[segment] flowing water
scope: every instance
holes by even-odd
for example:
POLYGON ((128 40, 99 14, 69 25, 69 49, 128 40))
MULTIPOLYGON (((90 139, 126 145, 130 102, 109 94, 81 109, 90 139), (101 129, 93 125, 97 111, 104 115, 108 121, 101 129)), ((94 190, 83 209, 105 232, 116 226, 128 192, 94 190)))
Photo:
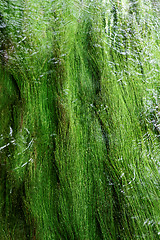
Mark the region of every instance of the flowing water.
POLYGON ((60 239, 90 240, 94 239, 117 240, 127 240, 136 239, 155 240, 160 238, 160 5, 158 0, 71 0, 63 1, 39 0, 0 0, 0 7, 0 239, 35 239, 39 240, 60 239))

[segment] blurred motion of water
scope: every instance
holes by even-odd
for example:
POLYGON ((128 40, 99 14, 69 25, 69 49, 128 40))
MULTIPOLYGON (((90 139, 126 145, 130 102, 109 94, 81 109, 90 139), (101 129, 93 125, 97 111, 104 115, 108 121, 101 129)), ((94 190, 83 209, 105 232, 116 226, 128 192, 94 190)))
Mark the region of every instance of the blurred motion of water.
MULTIPOLYGON (((115 173, 118 183, 105 171, 112 171, 105 168, 101 182, 98 186, 103 185, 103 177, 111 188, 111 194, 117 201, 121 201, 123 206, 121 211, 125 214, 124 205, 126 210, 130 208, 129 203, 140 198, 142 186, 146 189, 146 196, 143 196, 144 205, 138 207, 146 213, 147 207, 158 201, 157 196, 159 190, 159 178, 152 172, 152 165, 160 173, 160 84, 159 80, 160 72, 160 4, 159 0, 136 1, 132 0, 124 1, 115 0, 109 1, 84 1, 65 1, 17 1, 11 0, 0 2, 0 184, 5 186, 4 182, 8 178, 8 183, 17 174, 17 182, 24 181, 21 172, 25 172, 27 177, 32 175, 32 165, 36 166, 37 155, 38 150, 46 156, 49 151, 53 162, 55 161, 55 149, 59 142, 55 144, 57 135, 63 134, 62 125, 68 134, 72 134, 66 129, 73 125, 80 124, 80 119, 76 119, 75 109, 82 112, 82 119, 90 111, 97 120, 99 126, 95 140, 101 144, 105 141, 107 150, 106 158, 112 157, 112 152, 117 151, 114 156, 119 157, 115 161, 115 166, 110 167, 115 173), (130 155, 134 156, 134 162, 125 165, 125 161, 131 157, 120 156, 119 149, 125 152, 127 141, 126 133, 127 119, 138 122, 139 133, 132 129, 133 133, 130 145, 131 151, 130 155), (111 106, 110 92, 115 91, 113 81, 121 96, 114 104, 121 107, 120 103, 124 102, 125 107, 116 114, 108 114, 111 106), (72 70, 68 70, 71 64, 69 60, 74 45, 73 59, 76 75, 80 79, 77 85, 78 94, 73 91, 74 82, 69 83, 72 70), (154 183, 155 189, 152 194, 150 182, 154 183), (132 195, 133 191, 139 190, 138 197, 132 195), (124 108, 130 117, 125 119, 124 108), (148 163, 142 168, 142 159, 148 163), (139 89, 143 90, 144 95, 140 97, 139 89), (104 58, 98 62, 100 53, 104 58), (75 58, 77 50, 80 57, 75 58), (115 188, 120 195, 116 197, 115 188), (67 35, 71 28, 74 32, 67 35), (42 143, 47 147, 43 151, 42 143), (75 69, 78 65, 83 69, 75 69), (88 70, 88 78, 84 76, 88 70), (94 87, 93 94, 89 92, 94 87), (110 144, 115 147, 110 150, 110 144), (82 48, 85 53, 80 53, 82 48), (101 17, 103 21, 97 21, 101 17), (82 35, 81 40, 77 38, 82 35), (124 126, 121 120, 124 119, 124 126), (54 96, 49 98, 49 94, 54 96)), ((152 230, 155 226, 156 236, 160 235, 156 227, 160 224, 158 212, 154 219, 146 217, 142 225, 147 226, 152 230)), ((126 221, 140 222, 141 217, 131 212, 126 221)), ((148 232, 140 235, 136 232, 133 239, 148 239, 148 232)), ((24 204, 28 211, 30 205, 23 200, 24 204)), ((60 169, 66 168, 59 163, 60 169)), ((136 212, 136 206, 130 206, 136 212)), ((98 199, 94 206, 100 204, 98 199)), ((116 221, 120 218, 117 213, 116 221)), ((86 206, 89 201, 87 195, 86 206)), ((25 192, 25 187, 20 187, 25 192)), ((86 194, 90 194, 91 188, 86 194)), ((25 213, 20 213, 22 217, 25 213)))

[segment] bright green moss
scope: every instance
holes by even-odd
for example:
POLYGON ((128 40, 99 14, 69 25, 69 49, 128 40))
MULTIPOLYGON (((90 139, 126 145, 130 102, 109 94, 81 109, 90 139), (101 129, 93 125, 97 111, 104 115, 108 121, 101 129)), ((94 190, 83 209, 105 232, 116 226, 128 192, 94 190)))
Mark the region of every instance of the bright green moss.
POLYGON ((160 154, 159 145, 159 113, 160 109, 159 94, 160 83, 159 78, 159 23, 158 12, 152 2, 136 1, 37 1, 10 1, 1 3, 0 7, 3 17, 0 21, 7 26, 1 29, 0 39, 6 43, 1 45, 0 96, 1 123, 0 142, 0 156, 2 160, 0 164, 0 235, 2 239, 37 239, 41 240, 58 239, 105 239, 109 240, 124 239, 158 239, 160 218, 159 199, 159 158, 160 154))

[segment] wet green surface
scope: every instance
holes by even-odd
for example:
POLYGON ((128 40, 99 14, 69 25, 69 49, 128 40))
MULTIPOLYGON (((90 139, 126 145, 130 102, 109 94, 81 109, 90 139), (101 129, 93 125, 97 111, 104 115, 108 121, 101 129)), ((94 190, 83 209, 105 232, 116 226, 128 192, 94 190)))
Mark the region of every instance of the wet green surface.
POLYGON ((66 1, 9 1, 0 1, 0 55, 1 59, 0 78, 0 233, 1 239, 35 239, 39 240, 60 239, 67 239, 90 240, 94 239, 121 240, 140 239, 155 240, 159 238, 160 232, 160 141, 160 80, 159 73, 160 69, 159 12, 159 4, 155 1, 66 1))

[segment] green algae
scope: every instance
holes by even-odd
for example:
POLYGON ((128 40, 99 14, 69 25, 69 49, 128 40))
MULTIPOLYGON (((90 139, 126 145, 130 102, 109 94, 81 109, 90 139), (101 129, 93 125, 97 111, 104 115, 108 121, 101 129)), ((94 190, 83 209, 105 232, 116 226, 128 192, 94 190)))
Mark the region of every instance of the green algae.
POLYGON ((59 1, 31 1, 10 1, 1 3, 1 9, 3 20, 6 25, 1 32, 1 39, 8 39, 7 43, 0 45, 3 51, 2 58, 0 89, 1 129, 0 152, 2 161, 0 167, 0 197, 1 201, 0 234, 2 239, 152 239, 158 239, 160 215, 159 202, 159 132, 159 85, 159 24, 158 10, 153 9, 150 1, 141 1, 137 3, 133 1, 59 1))

